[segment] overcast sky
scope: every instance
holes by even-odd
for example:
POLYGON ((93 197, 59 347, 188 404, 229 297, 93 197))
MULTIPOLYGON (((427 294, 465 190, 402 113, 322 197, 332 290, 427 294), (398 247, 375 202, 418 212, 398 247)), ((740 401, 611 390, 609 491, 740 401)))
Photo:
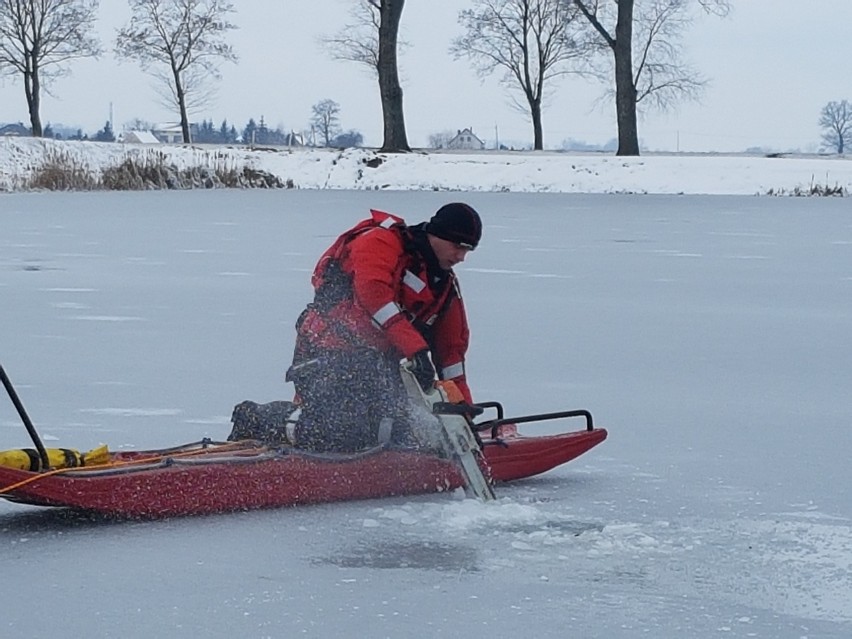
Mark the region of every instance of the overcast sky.
MULTIPOLYGON (((817 123, 820 110, 830 100, 852 99, 852 77, 848 69, 852 46, 847 30, 852 22, 852 3, 848 0, 814 0, 805 12, 797 0, 734 0, 735 10, 729 18, 701 17, 692 26, 684 50, 685 58, 711 80, 700 103, 684 103, 675 112, 644 114, 639 121, 640 139, 649 150, 741 150, 753 146, 777 149, 817 150, 820 133, 817 123)), ((240 58, 238 64, 225 64, 216 102, 195 114, 194 120, 211 119, 218 125, 224 118, 241 129, 250 117, 264 117, 268 126, 299 130, 308 126, 312 105, 327 97, 341 104, 341 126, 362 132, 367 145, 382 144, 382 124, 377 82, 362 65, 331 60, 323 51, 318 37, 338 31, 348 20, 348 0, 232 0, 237 12, 231 20, 240 27, 228 36, 240 58)), ((400 59, 407 129, 411 145, 425 146, 431 133, 470 127, 487 142, 529 143, 533 138, 529 117, 513 108, 496 77, 481 81, 466 60, 454 61, 447 50, 452 39, 461 33, 456 19, 459 11, 472 5, 469 0, 407 0, 402 19, 402 35, 411 45, 400 59)), ((135 62, 117 62, 112 50, 115 33, 130 17, 128 5, 121 0, 100 2, 98 30, 106 51, 100 59, 75 61, 72 76, 54 83, 42 106, 42 122, 79 127, 92 134, 112 116, 116 130, 135 117, 154 122, 178 119, 161 104, 151 77, 142 73, 135 62)), ((607 87, 591 80, 563 79, 555 83, 544 114, 545 147, 559 147, 566 137, 601 144, 616 136, 614 107, 598 100, 607 87)), ((28 121, 22 85, 18 78, 0 80, 0 122, 28 121)))

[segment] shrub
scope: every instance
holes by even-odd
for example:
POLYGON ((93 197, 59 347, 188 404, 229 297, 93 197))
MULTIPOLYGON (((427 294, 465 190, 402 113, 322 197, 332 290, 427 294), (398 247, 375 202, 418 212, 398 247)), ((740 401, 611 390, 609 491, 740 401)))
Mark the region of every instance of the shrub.
POLYGON ((124 191, 139 190, 215 188, 296 188, 292 179, 283 180, 272 174, 247 165, 234 167, 233 159, 219 154, 205 154, 200 158, 202 165, 181 169, 171 162, 166 154, 158 150, 127 155, 119 164, 97 171, 93 170, 83 161, 67 153, 52 150, 41 165, 33 169, 31 177, 22 186, 28 190, 105 190, 124 191))
POLYGON ((812 196, 835 197, 843 197, 849 194, 845 187, 836 183, 833 185, 829 185, 827 179, 825 184, 816 183, 812 175, 811 185, 805 187, 798 185, 791 190, 781 188, 777 189, 769 189, 766 195, 775 196, 790 196, 799 197, 812 196))
POLYGON ((26 185, 26 189, 59 191, 68 190, 91 190, 97 188, 97 181, 88 166, 77 161, 70 154, 55 150, 50 150, 41 165, 33 170, 32 176, 26 185))

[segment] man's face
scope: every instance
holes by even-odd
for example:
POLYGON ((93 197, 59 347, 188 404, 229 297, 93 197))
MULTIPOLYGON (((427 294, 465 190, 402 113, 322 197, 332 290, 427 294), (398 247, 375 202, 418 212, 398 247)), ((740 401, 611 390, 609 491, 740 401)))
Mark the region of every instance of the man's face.
POLYGON ((428 239, 442 269, 447 270, 452 269, 455 265, 464 261, 467 255, 472 249, 471 247, 440 238, 433 235, 429 234, 428 239))

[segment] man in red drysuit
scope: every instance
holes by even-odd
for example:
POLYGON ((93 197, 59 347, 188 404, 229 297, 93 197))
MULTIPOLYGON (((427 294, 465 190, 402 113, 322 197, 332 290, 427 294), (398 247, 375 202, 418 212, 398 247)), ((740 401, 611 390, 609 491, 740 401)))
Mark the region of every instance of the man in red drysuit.
POLYGON ((295 356, 286 378, 294 382, 302 411, 295 428, 296 446, 321 451, 355 451, 390 441, 403 444, 409 442, 407 399, 399 371, 400 360, 407 357, 422 388, 429 389, 437 378, 454 381, 468 403, 473 403, 465 375, 465 359, 470 333, 454 269, 480 242, 482 226, 479 214, 468 204, 452 203, 442 206, 429 221, 408 227, 401 218, 381 211, 371 210, 371 216, 340 236, 321 257, 312 276, 315 297, 298 319, 295 356))

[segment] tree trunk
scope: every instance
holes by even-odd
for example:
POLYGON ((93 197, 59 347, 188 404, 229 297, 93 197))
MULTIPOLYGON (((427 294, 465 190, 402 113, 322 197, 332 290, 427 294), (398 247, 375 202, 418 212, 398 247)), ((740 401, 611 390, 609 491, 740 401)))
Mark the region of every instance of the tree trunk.
POLYGON ((186 98, 179 71, 173 69, 173 74, 175 85, 175 94, 177 98, 180 115, 180 122, 181 126, 183 143, 187 144, 191 143, 191 139, 186 102, 186 98))
POLYGON ((380 14, 378 65, 378 75, 383 115, 384 137, 381 151, 388 152, 410 151, 405 128, 403 105, 403 93, 399 82, 397 62, 397 41, 399 25, 405 0, 382 0, 380 14))
POLYGON ((615 65, 616 103, 618 135, 619 141, 617 155, 639 156, 639 151, 636 108, 637 93, 633 77, 632 46, 632 33, 634 0, 618 0, 618 10, 615 39, 613 47, 615 65))
POLYGON ((31 127, 31 133, 33 137, 43 137, 43 130, 40 117, 40 83, 38 75, 38 68, 34 66, 32 71, 24 74, 24 84, 31 127))
POLYGON ((534 150, 543 150, 543 135, 542 122, 541 99, 536 100, 530 100, 530 107, 534 131, 534 150))

